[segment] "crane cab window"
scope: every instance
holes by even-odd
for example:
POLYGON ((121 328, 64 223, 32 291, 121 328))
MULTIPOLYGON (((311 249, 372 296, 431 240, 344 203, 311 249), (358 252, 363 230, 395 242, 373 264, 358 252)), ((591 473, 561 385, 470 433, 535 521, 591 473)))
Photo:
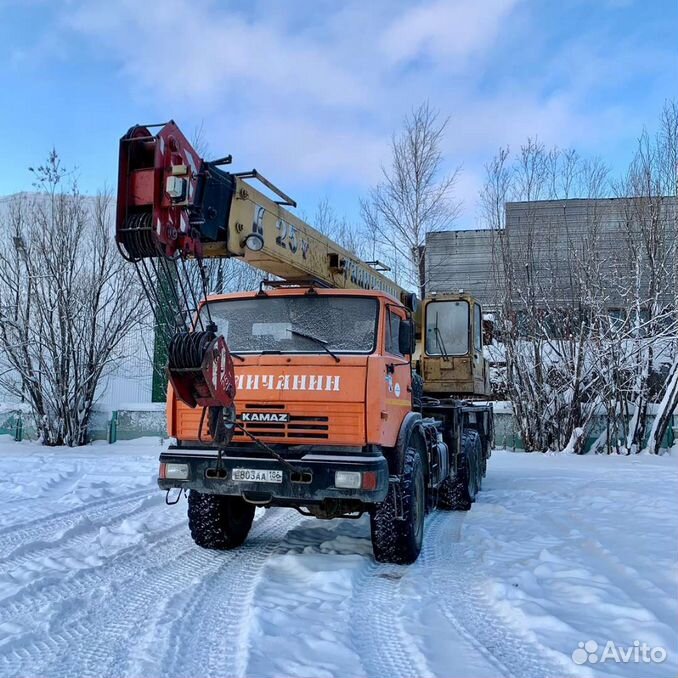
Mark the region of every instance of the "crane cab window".
POLYGON ((469 303, 460 299, 459 301, 434 301, 427 304, 426 309, 426 337, 425 350, 428 355, 445 357, 467 355, 469 351, 469 303))
POLYGON ((479 304, 475 303, 474 306, 474 346, 477 351, 482 351, 482 313, 481 308, 479 304))

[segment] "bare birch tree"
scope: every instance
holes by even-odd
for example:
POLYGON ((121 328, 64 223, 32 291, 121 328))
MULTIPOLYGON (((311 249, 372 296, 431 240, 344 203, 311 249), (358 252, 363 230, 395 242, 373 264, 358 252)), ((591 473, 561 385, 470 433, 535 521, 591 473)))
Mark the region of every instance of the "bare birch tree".
POLYGON ((302 216, 303 219, 309 223, 321 233, 361 259, 377 259, 377 252, 374 241, 370 242, 363 229, 352 223, 344 216, 339 216, 326 197, 318 203, 312 216, 302 216))
POLYGON ((431 232, 449 228, 460 213, 460 203, 454 199, 454 189, 460 169, 444 174, 444 160, 441 148, 448 120, 441 120, 439 114, 425 102, 405 118, 403 130, 391 138, 391 165, 382 168, 382 180, 361 203, 361 213, 368 231, 373 235, 385 258, 392 262, 397 281, 415 286, 423 298, 427 279, 424 265, 426 235, 431 232), (403 273, 399 270, 401 262, 405 264, 403 273))
POLYGON ((633 381, 631 395, 633 414, 627 437, 627 447, 632 450, 643 449, 647 437, 647 448, 651 453, 659 450, 678 402, 678 310, 678 270, 678 208, 675 200, 678 190, 678 102, 670 101, 664 105, 658 131, 653 137, 645 130, 638 141, 636 152, 627 174, 617 185, 616 190, 634 198, 627 203, 625 225, 633 266, 631 277, 629 306, 632 310, 634 321, 633 344, 638 357, 633 367, 633 381), (667 373, 659 393, 653 393, 653 381, 663 365, 667 373), (660 399, 658 411, 649 433, 649 405, 658 395, 660 399))
POLYGON ((119 255, 112 238, 110 194, 100 194, 92 202, 80 194, 75 183, 65 187, 68 178, 54 150, 45 165, 34 169, 36 187, 41 192, 31 199, 19 198, 10 207, 8 217, 0 231, 0 349, 12 370, 2 376, 1 382, 6 391, 24 399, 30 404, 42 442, 48 445, 82 445, 88 441, 88 427, 99 384, 121 356, 121 342, 137 324, 146 310, 132 272, 119 255))

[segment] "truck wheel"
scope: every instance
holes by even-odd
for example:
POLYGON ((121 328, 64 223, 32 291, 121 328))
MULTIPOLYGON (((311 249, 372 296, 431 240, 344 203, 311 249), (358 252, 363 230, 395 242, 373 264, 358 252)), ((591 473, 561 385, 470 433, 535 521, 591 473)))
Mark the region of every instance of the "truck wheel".
POLYGON ((203 548, 223 550, 238 547, 244 542, 252 525, 255 509, 254 505, 249 504, 239 497, 225 496, 201 493, 191 490, 188 499, 188 519, 191 535, 195 543, 203 548))
POLYGON ((462 438, 462 458, 458 473, 454 476, 450 476, 444 481, 439 490, 438 503, 438 508, 444 510, 456 510, 465 511, 469 510, 480 488, 480 468, 482 449, 479 434, 474 430, 463 431, 462 438))
POLYGON ((409 564, 415 562, 422 548, 426 507, 426 489, 423 461, 420 453, 414 448, 407 448, 404 470, 401 482, 401 492, 403 519, 399 520, 396 516, 396 488, 390 484, 386 499, 376 506, 371 514, 371 533, 374 556, 378 562, 401 564, 409 564))

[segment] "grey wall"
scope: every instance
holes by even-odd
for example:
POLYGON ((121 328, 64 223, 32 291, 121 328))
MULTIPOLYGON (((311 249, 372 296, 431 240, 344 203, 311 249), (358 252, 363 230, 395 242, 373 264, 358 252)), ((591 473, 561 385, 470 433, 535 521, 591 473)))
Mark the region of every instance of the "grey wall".
POLYGON ((495 288, 492 272, 492 252, 494 233, 490 230, 461 230, 430 233, 427 238, 426 265, 428 284, 428 292, 447 292, 463 290, 472 292, 482 302, 493 297, 495 288))
MULTIPOLYGON (((629 233, 638 228, 629 224, 638 216, 638 201, 633 199, 570 199, 562 200, 505 203, 505 227, 502 231, 483 230, 444 231, 430 234, 427 238, 426 264, 429 292, 443 292, 464 289, 473 293, 488 311, 497 306, 500 290, 504 286, 501 237, 511 252, 518 278, 526 269, 525 262, 537 263, 537 274, 553 299, 557 297, 566 305, 576 292, 572 288, 587 281, 572 281, 570 261, 580 260, 594 250, 601 265, 598 274, 603 280, 612 280, 628 273, 633 256, 629 246, 629 233)), ((661 199, 661 217, 667 225, 667 237, 675 239, 678 216, 678 199, 671 197, 661 199)), ((611 292, 610 307, 621 303, 611 292)))

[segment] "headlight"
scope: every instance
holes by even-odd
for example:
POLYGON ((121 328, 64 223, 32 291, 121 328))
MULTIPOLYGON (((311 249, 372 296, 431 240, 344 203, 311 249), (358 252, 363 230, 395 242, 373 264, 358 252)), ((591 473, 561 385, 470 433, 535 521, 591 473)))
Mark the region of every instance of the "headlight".
POLYGON ((159 475, 161 479, 180 480, 187 480, 189 477, 189 464, 173 463, 160 463, 160 471, 159 475))
POLYGON ((249 249, 253 251, 260 251, 264 245, 264 241, 260 234, 251 233, 244 240, 242 244, 249 249))
POLYGON ((359 489, 361 486, 361 472, 339 471, 335 471, 335 487, 347 489, 359 489))

